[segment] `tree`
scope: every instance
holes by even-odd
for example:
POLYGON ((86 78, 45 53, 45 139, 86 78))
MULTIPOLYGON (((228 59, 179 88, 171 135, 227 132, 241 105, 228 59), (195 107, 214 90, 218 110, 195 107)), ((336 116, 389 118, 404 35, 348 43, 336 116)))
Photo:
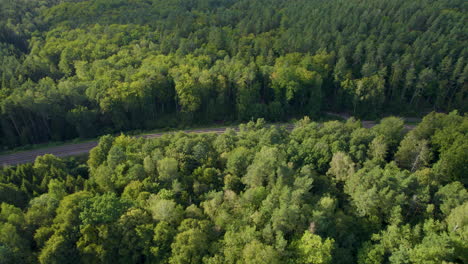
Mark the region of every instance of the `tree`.
POLYGON ((369 156, 367 155, 371 143, 374 138, 374 136, 368 129, 362 128, 357 128, 359 129, 355 129, 351 134, 351 137, 349 143, 349 154, 353 159, 357 163, 363 163, 366 159, 369 156))
POLYGON ((24 236, 25 222, 24 215, 20 209, 6 203, 2 203, 0 209, 0 244, 3 248, 0 257, 4 259, 6 263, 11 262, 15 260, 21 263, 27 263, 32 261, 31 254, 28 244, 28 240, 24 236))
POLYGON ((434 196, 441 211, 443 215, 447 216, 451 213, 452 209, 461 205, 468 200, 468 192, 460 182, 453 182, 440 188, 434 196))
POLYGON ((373 127, 372 129, 377 135, 381 135, 384 141, 388 146, 390 153, 394 153, 396 150, 399 143, 403 137, 404 129, 404 123, 402 119, 395 117, 388 117, 381 120, 379 124, 373 127))
POLYGON ((153 195, 148 200, 148 208, 152 215, 155 220, 164 221, 171 224, 175 225, 179 223, 182 219, 183 211, 182 207, 172 200, 162 199, 158 197, 153 195))
POLYGON ((324 240, 319 236, 312 233, 306 230, 300 240, 295 242, 294 246, 297 251, 298 256, 297 263, 308 263, 312 264, 325 263, 331 263, 332 259, 331 253, 333 248, 334 240, 328 238, 324 240))
POLYGON ((11 204, 20 207, 24 207, 27 203, 27 194, 20 190, 13 184, 8 184, 0 183, 0 202, 5 203, 11 204))
POLYGON ((416 85, 416 88, 410 101, 410 105, 414 103, 417 107, 419 100, 419 99, 422 95, 427 94, 431 94, 435 93, 435 83, 436 77, 434 71, 431 69, 425 68, 420 72, 418 77, 418 81, 416 85))
POLYGON ((267 264, 271 263, 272 264, 281 263, 279 255, 273 247, 262 243, 257 240, 254 240, 245 246, 242 252, 242 257, 243 263, 250 264, 258 263, 259 264, 267 264))
POLYGON ((451 236, 452 234, 458 242, 461 243, 462 251, 460 252, 462 255, 462 259, 466 261, 466 255, 463 256, 463 250, 466 249, 466 245, 463 245, 463 241, 467 240, 468 232, 468 220, 466 215, 466 211, 468 208, 468 203, 464 201, 464 203, 452 209, 450 213, 446 219, 447 223, 447 230, 451 236))
POLYGON ((49 182, 48 187, 48 193, 54 198, 59 201, 60 200, 67 195, 65 184, 61 181, 59 180, 53 179, 49 182))
POLYGON ((62 199, 56 212, 58 214, 54 220, 54 228, 53 233, 47 241, 41 251, 38 258, 40 263, 62 263, 66 262, 71 263, 79 263, 80 260, 79 253, 75 245, 79 238, 78 236, 79 232, 79 227, 81 223, 80 217, 80 213, 82 209, 80 206, 81 203, 90 197, 90 193, 84 192, 77 192, 67 196, 62 199))
POLYGON ((126 211, 129 206, 127 202, 121 200, 113 193, 109 193, 98 196, 96 196, 90 199, 83 201, 81 205, 83 209, 82 210, 79 217, 83 225, 97 225, 102 224, 111 223, 115 221, 120 217, 122 213, 126 211))
POLYGON ((99 140, 98 146, 92 149, 90 152, 88 161, 88 165, 89 165, 91 169, 95 169, 105 161, 107 160, 107 156, 109 151, 111 148, 115 138, 110 135, 107 135, 102 137, 99 140))
POLYGON ((330 168, 327 173, 327 175, 333 176, 334 178, 337 182, 342 181, 346 181, 346 180, 350 175, 354 173, 355 169, 354 168, 355 165, 351 159, 345 153, 341 152, 336 152, 333 156, 332 160, 330 164, 330 168))
POLYGON ((156 226, 154 229, 154 234, 153 238, 154 244, 150 250, 153 255, 156 262, 163 263, 169 259, 171 252, 171 245, 174 238, 176 234, 176 229, 167 222, 161 221, 156 226))
POLYGON ((364 113, 375 112, 379 112, 381 106, 384 101, 384 97, 385 79, 378 75, 373 75, 368 77, 364 77, 360 79, 354 80, 346 80, 341 83, 341 85, 346 91, 352 95, 353 99, 353 113, 359 115, 363 115, 364 113))
POLYGON ((426 234, 420 243, 418 244, 410 251, 409 256, 410 261, 417 263, 439 263, 455 261, 456 255, 454 248, 450 246, 451 242, 450 239, 446 233, 441 233, 437 232, 440 227, 437 226, 437 223, 433 223, 433 220, 428 220, 424 226, 424 230, 426 234))
POLYGON ((124 150, 121 146, 117 145, 113 145, 110 149, 107 156, 107 163, 110 169, 114 169, 120 164, 124 163, 126 160, 126 155, 124 150))
POLYGON ((120 217, 117 223, 117 229, 122 241, 118 245, 119 262, 123 263, 127 262, 137 262, 143 259, 152 259, 153 255, 151 249, 154 232, 153 231, 153 227, 151 216, 144 210, 137 208, 131 208, 120 217))
POLYGON ((249 166, 252 159, 252 156, 248 149, 244 147, 238 147, 229 153, 228 155, 226 167, 227 167, 227 171, 239 177, 240 177, 244 176, 247 170, 248 165, 249 166))
POLYGON ((279 58, 276 62, 274 69, 271 75, 273 89, 275 90, 276 101, 283 103, 289 103, 296 105, 300 108, 308 107, 306 114, 315 114, 321 109, 322 89, 322 84, 323 80, 321 75, 315 71, 310 70, 314 65, 307 65, 312 58, 306 57, 301 61, 298 53, 293 54, 289 54, 284 57, 279 58))
POLYGON ((86 138, 92 137, 96 135, 97 131, 96 127, 91 124, 96 124, 97 120, 98 114, 96 110, 92 110, 85 106, 77 106, 77 107, 69 111, 66 116, 67 121, 72 124, 76 127, 76 131, 79 137, 86 138))
POLYGON ((156 171, 156 165, 152 158, 150 156, 146 156, 143 161, 143 165, 145 172, 149 175, 154 175, 156 171))
POLYGON ((159 177, 158 177, 161 181, 166 182, 172 182, 172 180, 174 180, 178 178, 178 162, 174 158, 170 158, 166 157, 159 161, 158 160, 157 167, 158 173, 159 177))
POLYGON ((174 80, 178 103, 181 107, 182 112, 193 114, 201 108, 203 100, 209 92, 212 82, 210 74, 208 70, 195 66, 184 64, 170 70, 170 73, 174 80))
POLYGON ((465 180, 464 173, 468 168, 467 162, 468 160, 468 149, 467 151, 468 143, 468 137, 464 136, 456 140, 451 147, 441 153, 439 161, 434 165, 434 169, 439 173, 444 181, 465 180))
POLYGON ((425 140, 417 140, 414 136, 414 134, 408 134, 401 142, 395 157, 396 162, 402 167, 410 170, 411 171, 415 171, 421 168, 429 165, 433 155, 429 146, 428 142, 425 140))
POLYGON ((284 158, 283 154, 277 148, 273 147, 263 147, 255 156, 253 163, 247 168, 247 173, 242 179, 243 183, 244 183, 250 187, 255 187, 262 186, 267 183, 273 184, 275 180, 276 169, 284 162, 284 158))
POLYGON ((387 145, 383 136, 378 136, 374 138, 369 146, 368 155, 374 161, 380 162, 384 162, 386 159, 388 155, 388 145, 387 145))
POLYGON ((30 201, 30 206, 25 215, 26 220, 33 229, 36 229, 40 227, 51 226, 55 217, 55 212, 59 204, 59 200, 55 196, 48 194, 43 194, 35 198, 30 201))
POLYGON ((179 232, 175 238, 171 246, 172 254, 168 262, 172 264, 191 263, 199 263, 208 252, 210 240, 209 239, 209 225, 208 221, 201 221, 193 219, 185 219, 181 224, 178 229, 179 232))
POLYGON ((345 184, 344 191, 351 196, 352 203, 355 208, 358 215, 367 217, 374 223, 379 224, 383 221, 389 222, 392 217, 392 211, 395 206, 406 206, 409 201, 406 197, 410 194, 407 190, 408 186, 411 182, 411 177, 407 171, 402 171, 393 163, 389 163, 383 169, 374 165, 370 168, 365 167, 350 176, 345 184))

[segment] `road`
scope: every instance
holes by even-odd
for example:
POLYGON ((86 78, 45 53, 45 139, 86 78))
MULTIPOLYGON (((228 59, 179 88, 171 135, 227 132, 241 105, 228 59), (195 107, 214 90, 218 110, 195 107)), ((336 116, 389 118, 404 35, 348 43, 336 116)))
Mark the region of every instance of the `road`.
MULTIPOLYGON (((0 166, 11 166, 19 164, 29 163, 35 161, 36 157, 41 156, 47 154, 52 154, 58 157, 63 157, 81 155, 88 153, 91 149, 98 145, 98 141, 93 141, 91 142, 80 143, 72 144, 67 144, 60 146, 52 147, 41 149, 27 151, 23 151, 10 154, 0 155, 0 166)), ((192 130, 182 131, 188 133, 214 133, 219 134, 224 133, 227 128, 225 127, 223 128, 212 128, 192 130)), ((150 134, 136 137, 151 138, 159 137, 165 134, 176 133, 180 131, 173 131, 171 132, 167 132, 150 134)), ((375 125, 376 123, 372 121, 362 121, 364 127, 369 128, 375 125)), ((404 126, 408 129, 414 128, 414 126, 410 125, 404 126)), ((292 131, 293 127, 291 124, 286 127, 292 131)))
MULTIPOLYGON (((35 161, 36 157, 41 156, 47 154, 52 154, 58 157, 63 157, 80 155, 88 153, 91 149, 97 146, 98 142, 96 141, 82 143, 66 144, 61 146, 51 147, 40 149, 27 151, 23 151, 10 154, 0 155, 0 166, 8 166, 33 162, 35 161)), ((202 129, 182 131, 188 133, 215 133, 220 134, 224 132, 227 128, 210 128, 206 129, 202 129)), ((151 138, 159 137, 165 134, 176 133, 180 131, 172 131, 171 132, 155 133, 146 135, 138 136, 136 137, 151 138)))

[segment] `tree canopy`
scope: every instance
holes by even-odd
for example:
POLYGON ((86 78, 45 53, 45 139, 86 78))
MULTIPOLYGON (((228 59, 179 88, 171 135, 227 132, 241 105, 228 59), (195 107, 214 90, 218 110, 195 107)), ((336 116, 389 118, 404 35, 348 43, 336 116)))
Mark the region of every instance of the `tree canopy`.
MULTIPOLYGON (((297 1, 275 0, 196 0, 192 1, 166 0, 46 0, 40 1, 18 0, 0 0, 0 145, 2 149, 51 141, 61 141, 79 137, 86 138, 123 131, 172 127, 214 122, 247 121, 258 118, 280 121, 290 117, 318 116, 326 111, 347 112, 360 117, 373 118, 390 114, 417 114, 422 112, 459 110, 463 114, 467 109, 466 77, 468 73, 466 41, 466 6, 463 0, 425 0, 405 1, 363 0, 339 1, 301 0, 297 1)), ((423 148, 424 142, 419 142, 415 149, 423 148)))
POLYGON ((378 126, 368 129, 357 121, 317 123, 305 118, 297 122, 292 131, 265 124, 264 119, 242 125, 238 132, 231 130, 224 134, 169 134, 159 138, 148 139, 125 136, 103 136, 88 158, 59 159, 51 155, 39 156, 34 163, 0 169, 0 263, 267 263, 463 263, 467 261, 468 200, 467 181, 464 169, 468 161, 463 151, 467 149, 467 117, 454 112, 449 114, 430 113, 415 129, 408 132, 401 125, 401 119, 394 117, 383 119, 378 126))

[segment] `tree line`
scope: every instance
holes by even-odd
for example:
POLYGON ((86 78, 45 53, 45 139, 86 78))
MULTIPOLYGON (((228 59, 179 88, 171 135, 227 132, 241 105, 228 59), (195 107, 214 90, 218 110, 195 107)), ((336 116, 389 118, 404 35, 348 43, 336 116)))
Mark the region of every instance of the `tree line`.
POLYGON ((313 122, 306 117, 297 122, 293 130, 266 125, 263 119, 241 125, 239 133, 231 129, 223 134, 169 134, 159 138, 149 139, 104 135, 86 160, 76 158, 65 160, 49 155, 38 157, 34 163, 0 169, 0 263, 245 263, 376 263, 466 263, 468 226, 467 217, 468 196, 466 175, 468 160, 468 118, 453 112, 449 114, 430 113, 415 129, 407 132, 401 119, 394 117, 385 118, 373 128, 363 128, 360 121, 353 119, 344 122, 332 121, 322 124, 313 122))
POLYGON ((429 110, 448 111, 455 109, 464 112, 467 106, 466 16, 464 0, 444 0, 390 1, 374 0, 356 1, 255 1, 207 0, 185 1, 137 0, 131 1, 75 0, 15 1, 1 0, 0 10, 0 146, 5 149, 28 144, 100 135, 112 132, 226 121, 247 121, 261 117, 273 121, 295 116, 318 116, 324 111, 344 111, 360 117, 372 118, 387 114, 413 114, 429 110))

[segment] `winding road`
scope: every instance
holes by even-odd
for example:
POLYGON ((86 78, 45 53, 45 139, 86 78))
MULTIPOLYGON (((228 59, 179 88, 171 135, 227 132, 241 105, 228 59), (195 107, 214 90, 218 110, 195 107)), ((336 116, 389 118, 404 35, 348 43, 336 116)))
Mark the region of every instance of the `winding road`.
MULTIPOLYGON (((62 157, 82 155, 87 153, 99 143, 96 141, 89 142, 69 144, 41 149, 17 152, 9 154, 0 155, 0 166, 13 166, 19 164, 34 162, 36 157, 48 154, 52 154, 58 157, 62 157)), ((223 134, 228 127, 221 128, 213 128, 190 130, 182 131, 186 133, 210 133, 223 134)), ((164 132, 138 136, 136 137, 151 138, 159 137, 165 134, 176 133, 180 131, 172 131, 170 132, 164 132)), ((362 121, 363 127, 369 128, 377 124, 373 121, 362 121)), ((414 125, 405 125, 406 130, 414 128, 414 125)), ((289 130, 293 130, 293 125, 290 124, 286 126, 289 130)))

